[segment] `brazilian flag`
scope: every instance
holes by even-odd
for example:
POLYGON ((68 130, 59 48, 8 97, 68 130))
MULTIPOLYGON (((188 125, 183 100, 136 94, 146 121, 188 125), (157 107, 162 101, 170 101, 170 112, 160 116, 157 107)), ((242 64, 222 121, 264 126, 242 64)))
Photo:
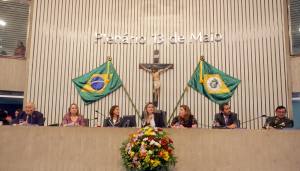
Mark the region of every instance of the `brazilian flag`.
POLYGON ((235 89, 236 89, 240 82, 240 80, 228 75, 214 67, 208 63, 203 60, 201 60, 192 76, 192 77, 188 83, 189 86, 198 92, 202 94, 212 101, 218 104, 220 104, 228 102, 234 93, 235 89))
POLYGON ((89 104, 101 99, 113 92, 122 86, 122 82, 114 67, 110 60, 89 72, 83 75, 72 80, 75 85, 75 86, 81 97, 86 104, 89 104))

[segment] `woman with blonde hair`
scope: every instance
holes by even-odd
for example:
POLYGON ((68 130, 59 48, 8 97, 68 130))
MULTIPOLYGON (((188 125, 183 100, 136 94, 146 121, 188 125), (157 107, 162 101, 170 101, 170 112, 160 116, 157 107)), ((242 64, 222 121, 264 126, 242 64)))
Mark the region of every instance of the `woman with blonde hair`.
POLYGON ((165 123, 162 115, 160 114, 162 113, 157 112, 155 108, 154 103, 150 102, 149 102, 145 105, 142 118, 143 122, 142 123, 142 127, 148 126, 157 127, 165 127, 165 123))
POLYGON ((85 126, 84 118, 79 112, 79 108, 77 104, 73 103, 72 103, 68 109, 68 113, 65 114, 63 118, 62 124, 60 125, 68 127, 69 126, 85 126))

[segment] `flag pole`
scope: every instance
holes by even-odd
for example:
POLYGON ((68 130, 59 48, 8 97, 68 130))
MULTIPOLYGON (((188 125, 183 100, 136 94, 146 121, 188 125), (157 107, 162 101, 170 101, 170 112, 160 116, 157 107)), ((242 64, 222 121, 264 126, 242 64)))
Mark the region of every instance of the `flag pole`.
POLYGON ((107 56, 107 62, 108 60, 107 67, 107 73, 109 80, 110 78, 110 73, 109 75, 110 69, 110 64, 112 60, 112 57, 111 56, 107 56))
POLYGON ((186 87, 185 87, 183 92, 180 97, 174 109, 173 110, 172 114, 170 116, 168 122, 168 126, 170 123, 170 122, 174 115, 180 103, 184 96, 184 95, 187 91, 189 86, 187 84, 186 87))
POLYGON ((139 118, 140 119, 142 119, 138 110, 132 99, 129 94, 127 90, 124 85, 122 87, 125 92, 125 93, 129 99, 133 106, 133 107, 139 118))
MULTIPOLYGON (((172 114, 170 116, 168 122, 168 126, 170 123, 170 122, 174 115, 182 99, 184 95, 187 91, 189 86, 187 84, 186 87, 185 87, 183 92, 180 97, 180 98, 177 103, 174 109, 173 110, 172 114)), ((202 70, 202 62, 205 61, 203 54, 202 56, 201 54, 200 59, 201 65, 200 63, 201 67, 201 72, 202 70)), ((201 79, 203 78, 200 78, 200 81, 203 81, 201 79)), ((201 74, 202 76, 202 71, 201 74)))
POLYGON ((204 83, 203 76, 203 66, 204 56, 200 56, 200 83, 203 84, 204 83))
MULTIPOLYGON (((140 113, 139 112, 136 107, 136 106, 133 102, 133 101, 128 92, 124 85, 122 85, 122 87, 125 92, 125 93, 129 99, 133 106, 135 111, 138 115, 139 118, 141 119, 140 113)), ((107 56, 107 61, 111 62, 112 61, 112 57, 111 56, 107 56)), ((108 73, 109 71, 109 65, 108 67, 108 73)))

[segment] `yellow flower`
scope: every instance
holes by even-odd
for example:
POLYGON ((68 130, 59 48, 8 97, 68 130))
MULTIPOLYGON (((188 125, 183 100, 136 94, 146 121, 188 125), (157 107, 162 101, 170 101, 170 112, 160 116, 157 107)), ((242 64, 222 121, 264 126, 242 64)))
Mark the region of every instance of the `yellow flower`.
POLYGON ((150 157, 147 155, 144 160, 147 164, 148 163, 150 162, 150 157))
POLYGON ((161 157, 166 161, 168 161, 170 156, 169 157, 169 152, 164 150, 159 152, 159 156, 161 157))
POLYGON ((166 161, 170 160, 169 159, 169 153, 166 151, 164 151, 163 154, 163 159, 166 161))
POLYGON ((149 130, 145 131, 145 135, 150 136, 148 135, 153 135, 153 136, 157 134, 151 129, 147 129, 149 130))
POLYGON ((132 151, 130 153, 130 157, 133 157, 135 153, 132 151))
POLYGON ((151 160, 151 165, 154 167, 156 167, 160 165, 160 161, 158 160, 151 160))

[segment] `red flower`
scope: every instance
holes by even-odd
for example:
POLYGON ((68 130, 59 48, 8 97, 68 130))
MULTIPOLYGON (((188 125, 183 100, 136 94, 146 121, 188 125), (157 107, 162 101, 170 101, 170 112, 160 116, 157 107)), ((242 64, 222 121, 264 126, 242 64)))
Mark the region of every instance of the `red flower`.
POLYGON ((155 138, 153 136, 149 136, 148 139, 149 142, 155 138))
POLYGON ((166 146, 168 143, 167 139, 162 139, 161 141, 161 145, 164 146, 166 146))

